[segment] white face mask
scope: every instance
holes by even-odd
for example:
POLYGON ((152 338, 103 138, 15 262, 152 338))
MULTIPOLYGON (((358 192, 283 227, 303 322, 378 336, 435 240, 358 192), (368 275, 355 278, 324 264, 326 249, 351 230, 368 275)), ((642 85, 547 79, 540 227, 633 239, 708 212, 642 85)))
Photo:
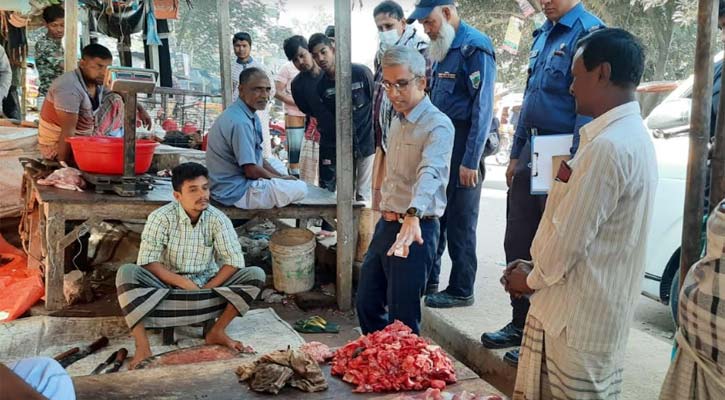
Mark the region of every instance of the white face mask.
POLYGON ((379 40, 382 48, 387 49, 395 46, 399 39, 400 39, 400 35, 396 29, 391 29, 391 30, 379 32, 379 40))

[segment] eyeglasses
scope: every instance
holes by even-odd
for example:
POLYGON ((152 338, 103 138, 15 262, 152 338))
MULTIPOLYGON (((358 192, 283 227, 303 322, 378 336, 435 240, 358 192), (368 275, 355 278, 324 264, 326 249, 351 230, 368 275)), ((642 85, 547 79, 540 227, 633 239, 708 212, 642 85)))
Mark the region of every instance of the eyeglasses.
POLYGON ((408 88, 408 87, 412 82, 416 81, 419 77, 417 76, 407 80, 398 80, 397 82, 393 83, 384 80, 381 84, 386 91, 391 91, 394 89, 399 92, 400 92, 408 88))

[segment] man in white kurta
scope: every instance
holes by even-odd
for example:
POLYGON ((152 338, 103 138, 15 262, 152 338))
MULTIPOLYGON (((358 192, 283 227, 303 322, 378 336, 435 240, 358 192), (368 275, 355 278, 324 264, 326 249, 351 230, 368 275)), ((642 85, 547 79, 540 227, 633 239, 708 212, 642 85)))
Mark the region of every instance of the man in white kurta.
POLYGON ((574 78, 571 90, 577 100, 577 113, 594 117, 593 121, 581 128, 581 145, 574 159, 560 165, 547 202, 546 209, 532 245, 532 261, 515 261, 508 266, 504 278, 506 289, 514 295, 531 295, 531 305, 526 324, 513 399, 616 399, 621 395, 623 349, 627 339, 635 301, 639 295, 645 260, 645 252, 657 179, 657 167, 654 148, 644 124, 634 94, 643 72, 644 53, 640 43, 634 36, 621 29, 603 29, 590 34, 579 42, 572 69, 574 78))

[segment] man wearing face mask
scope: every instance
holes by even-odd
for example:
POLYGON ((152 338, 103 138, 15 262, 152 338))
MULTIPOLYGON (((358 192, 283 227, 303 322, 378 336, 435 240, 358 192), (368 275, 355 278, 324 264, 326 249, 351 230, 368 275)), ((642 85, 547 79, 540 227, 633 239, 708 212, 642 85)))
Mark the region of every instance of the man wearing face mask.
MULTIPOLYGON (((532 134, 544 135, 574 133, 572 154, 577 150, 579 139, 579 128, 592 119, 576 114, 574 99, 568 88, 572 81, 571 66, 577 40, 591 31, 601 27, 601 20, 587 11, 579 0, 539 0, 547 20, 542 27, 534 31, 534 40, 529 59, 528 81, 511 151, 510 161, 506 174, 508 184, 506 226, 504 245, 507 263, 520 259, 531 259, 530 249, 547 201, 547 195, 531 195, 530 140, 532 134)), ((484 346, 492 350, 520 346, 529 306, 529 298, 522 296, 517 298, 511 297, 512 321, 498 331, 482 333, 481 340, 484 346)), ((519 350, 515 349, 505 353, 504 360, 514 365, 518 362, 519 350)))
POLYGON ((402 7, 396 1, 386 0, 377 5, 373 11, 373 16, 378 32, 380 45, 374 60, 375 81, 373 99, 373 124, 376 151, 373 169, 373 199, 372 208, 376 210, 379 208, 380 196, 384 176, 385 160, 387 149, 388 134, 395 111, 385 91, 381 86, 382 78, 382 57, 385 51, 397 45, 408 47, 419 52, 424 58, 426 62, 426 70, 425 75, 427 84, 426 91, 429 91, 432 80, 432 63, 427 54, 428 42, 415 27, 406 23, 402 7))
POLYGON ((386 151, 387 135, 395 111, 386 93, 382 88, 382 57, 385 51, 397 45, 406 46, 418 51, 426 61, 426 80, 430 86, 432 75, 432 63, 428 56, 428 42, 415 27, 406 23, 402 8, 397 2, 388 0, 383 2, 376 6, 373 12, 374 19, 378 32, 380 45, 374 60, 375 73, 374 78, 375 83, 374 94, 373 117, 376 145, 386 151))
POLYGON ((483 154, 493 116, 493 97, 496 68, 494 50, 490 39, 461 20, 453 0, 420 0, 407 22, 420 21, 431 40, 429 54, 435 63, 431 96, 432 103, 451 119, 456 130, 451 160, 450 177, 447 189, 447 208, 441 220, 440 238, 436 259, 428 280, 426 293, 437 292, 442 257, 447 239, 452 265, 448 288, 443 292, 427 295, 425 302, 426 306, 438 308, 469 306, 474 302, 473 290, 477 266, 476 249, 476 231, 481 190, 485 170, 482 166, 483 154))

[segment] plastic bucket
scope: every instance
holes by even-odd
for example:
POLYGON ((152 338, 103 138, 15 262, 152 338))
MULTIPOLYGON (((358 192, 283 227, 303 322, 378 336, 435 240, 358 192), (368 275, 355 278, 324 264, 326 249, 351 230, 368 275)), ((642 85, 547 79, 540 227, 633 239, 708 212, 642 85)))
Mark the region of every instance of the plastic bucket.
MULTIPOLYGON (((120 138, 96 136, 74 136, 66 139, 71 146, 75 160, 80 170, 86 172, 91 173, 113 175, 123 175, 124 159, 123 153, 124 145, 124 139, 120 138)), ((155 149, 159 144, 150 140, 136 140, 136 147, 135 174, 143 174, 150 168, 155 149)))
POLYGON ((315 252, 316 242, 314 234, 307 229, 291 228, 277 231, 271 237, 269 246, 272 258, 272 267, 274 288, 278 291, 290 294, 308 291, 314 286, 315 278, 315 252))

